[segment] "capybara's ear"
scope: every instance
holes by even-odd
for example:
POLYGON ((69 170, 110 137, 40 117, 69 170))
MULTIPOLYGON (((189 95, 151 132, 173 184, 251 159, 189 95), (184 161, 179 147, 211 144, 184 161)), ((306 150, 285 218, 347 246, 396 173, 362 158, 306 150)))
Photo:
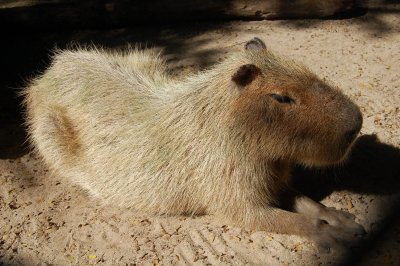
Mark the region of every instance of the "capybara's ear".
POLYGON ((252 40, 248 41, 245 45, 245 49, 248 50, 257 50, 266 49, 266 45, 265 44, 262 40, 257 37, 254 37, 252 40))
POLYGON ((239 68, 232 77, 232 81, 234 81, 238 86, 243 87, 251 83, 257 76, 261 74, 261 70, 256 66, 252 64, 247 64, 239 67, 239 68))

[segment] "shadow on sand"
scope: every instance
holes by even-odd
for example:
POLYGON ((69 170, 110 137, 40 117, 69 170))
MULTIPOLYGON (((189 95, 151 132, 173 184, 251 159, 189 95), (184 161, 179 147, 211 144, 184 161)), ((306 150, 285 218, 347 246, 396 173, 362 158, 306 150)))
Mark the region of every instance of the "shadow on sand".
POLYGON ((319 170, 297 167, 294 172, 295 182, 295 186, 300 190, 314 199, 319 201, 334 191, 346 190, 358 193, 383 195, 381 194, 394 194, 400 192, 400 149, 385 143, 380 142, 376 135, 365 135, 358 138, 354 145, 353 150, 347 162, 341 166, 325 168, 319 170))

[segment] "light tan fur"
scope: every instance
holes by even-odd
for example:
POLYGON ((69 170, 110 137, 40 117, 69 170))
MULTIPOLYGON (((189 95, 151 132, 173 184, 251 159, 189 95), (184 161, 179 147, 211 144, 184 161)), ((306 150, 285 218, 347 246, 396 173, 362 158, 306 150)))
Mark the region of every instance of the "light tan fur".
POLYGON ((275 55, 267 49, 261 47, 258 38, 246 48, 208 70, 177 80, 167 74, 164 62, 156 53, 134 49, 121 53, 112 53, 95 49, 68 51, 61 51, 55 54, 51 67, 40 77, 34 80, 24 92, 27 110, 27 122, 33 145, 55 173, 66 177, 105 203, 131 208, 153 214, 200 214, 209 213, 234 225, 255 229, 308 236, 323 244, 331 244, 345 223, 351 233, 363 228, 341 214, 332 214, 325 207, 302 196, 293 194, 296 203, 289 209, 298 213, 280 209, 282 192, 290 190, 290 168, 295 163, 310 165, 324 165, 341 161, 346 156, 354 138, 344 140, 344 131, 361 126, 359 109, 336 89, 329 86, 300 64, 275 55), (270 94, 284 94, 295 98, 296 104, 282 104, 272 98, 270 94), (338 217, 344 221, 338 226, 331 222, 338 217), (248 70, 244 65, 253 65, 248 70), (245 70, 242 76, 238 69, 245 70))

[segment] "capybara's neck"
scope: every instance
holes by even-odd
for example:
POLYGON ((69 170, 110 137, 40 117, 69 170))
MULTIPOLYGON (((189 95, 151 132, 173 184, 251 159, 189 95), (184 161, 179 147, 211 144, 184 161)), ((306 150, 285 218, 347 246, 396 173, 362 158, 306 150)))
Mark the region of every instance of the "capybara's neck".
POLYGON ((234 123, 237 123, 232 112, 232 105, 240 92, 232 83, 232 73, 242 64, 246 63, 244 59, 230 58, 210 69, 191 76, 175 84, 170 92, 173 96, 168 99, 160 107, 154 136, 158 138, 162 132, 164 146, 174 148, 175 152, 184 156, 189 156, 195 149, 197 158, 193 158, 200 165, 204 163, 204 167, 209 167, 210 175, 215 171, 226 171, 226 175, 231 177, 233 181, 237 175, 237 181, 243 184, 247 183, 250 187, 259 182, 266 195, 274 195, 288 177, 289 163, 278 158, 272 157, 256 148, 248 145, 246 139, 251 138, 251 132, 245 132, 234 123), (274 182, 265 182, 271 179, 277 180, 274 182), (284 175, 283 182, 278 181, 284 175), (197 157, 202 153, 205 157, 197 157), (272 187, 271 183, 277 185, 272 187))

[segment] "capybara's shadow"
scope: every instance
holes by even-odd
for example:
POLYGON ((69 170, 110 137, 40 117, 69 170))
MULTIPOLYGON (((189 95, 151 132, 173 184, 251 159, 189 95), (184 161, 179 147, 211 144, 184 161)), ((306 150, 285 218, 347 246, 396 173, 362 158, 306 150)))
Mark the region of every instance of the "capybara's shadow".
POLYGON ((388 144, 380 142, 376 135, 362 135, 355 143, 351 154, 346 162, 338 166, 315 169, 298 166, 294 169, 293 175, 295 187, 302 192, 315 200, 319 201, 330 194, 334 191, 346 190, 362 194, 374 194, 381 195, 394 194, 400 191, 400 149, 388 144))
POLYGON ((21 118, 16 115, 10 115, 10 117, 6 114, 1 114, 0 121, 1 125, 0 130, 0 159, 15 159, 20 157, 26 154, 29 150, 29 145, 27 139, 27 133, 24 126, 21 118))

